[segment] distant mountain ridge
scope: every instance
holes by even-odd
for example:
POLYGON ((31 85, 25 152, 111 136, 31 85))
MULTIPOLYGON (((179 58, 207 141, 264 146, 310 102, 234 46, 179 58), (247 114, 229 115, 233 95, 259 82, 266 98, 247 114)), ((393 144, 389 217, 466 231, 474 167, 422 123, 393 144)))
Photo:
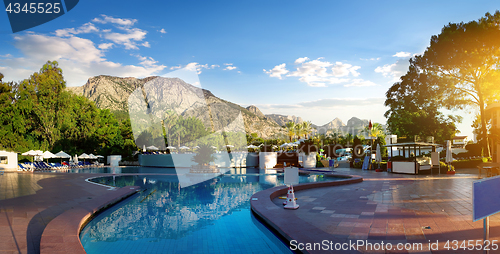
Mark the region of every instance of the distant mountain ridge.
MULTIPOLYGON (((96 106, 102 109, 108 109, 118 115, 124 117, 128 117, 128 98, 133 91, 158 77, 154 76, 141 79, 130 77, 123 78, 104 75, 89 78, 85 85, 78 87, 67 87, 68 90, 78 95, 81 95, 95 102, 96 106)), ((246 134, 257 133, 259 137, 266 138, 285 136, 283 128, 288 122, 301 123, 305 121, 300 117, 295 116, 276 114, 263 114, 258 107, 252 105, 245 108, 234 103, 223 100, 215 96, 208 90, 202 88, 204 97, 209 105, 218 105, 222 103, 226 104, 231 108, 240 110, 243 116, 246 134)), ((338 118, 320 126, 312 124, 317 133, 324 134, 330 131, 346 134, 347 133, 357 134, 367 125, 369 121, 360 119, 356 117, 351 117, 346 124, 338 118)), ((182 82, 186 90, 193 86, 178 79, 171 79, 171 82, 182 82)), ((195 112, 183 112, 189 116, 200 116, 200 114, 195 112)), ((218 117, 225 118, 224 112, 216 110, 218 117)), ((183 91, 172 91, 164 96, 173 96, 174 92, 181 93, 183 91)), ((205 118, 204 121, 209 121, 205 118)))
MULTIPOLYGON (((128 98, 137 88, 142 87, 148 82, 153 80, 158 77, 149 77, 141 79, 130 77, 125 78, 102 75, 89 78, 86 84, 80 87, 67 87, 68 90, 74 93, 85 97, 95 102, 97 107, 103 109, 109 109, 116 114, 126 117, 128 117, 128 98)), ((273 121, 265 117, 257 107, 253 108, 247 109, 238 105, 221 99, 212 94, 209 90, 202 89, 207 105, 212 105, 211 112, 216 112, 218 118, 228 122, 232 115, 230 111, 225 114, 225 112, 212 107, 219 107, 224 104, 229 108, 238 109, 242 114, 246 133, 256 133, 263 138, 269 138, 275 135, 279 135, 284 133, 281 127, 273 121)), ((195 87, 177 78, 171 78, 169 82, 175 83, 178 90, 172 91, 165 90, 159 91, 164 96, 170 96, 170 101, 177 101, 179 100, 175 94, 179 95, 195 87)), ((191 112, 183 112, 183 115, 190 116, 201 116, 199 112, 191 112)), ((192 98, 184 98, 180 101, 188 101, 192 98)), ((200 119, 206 123, 209 119, 200 119)))

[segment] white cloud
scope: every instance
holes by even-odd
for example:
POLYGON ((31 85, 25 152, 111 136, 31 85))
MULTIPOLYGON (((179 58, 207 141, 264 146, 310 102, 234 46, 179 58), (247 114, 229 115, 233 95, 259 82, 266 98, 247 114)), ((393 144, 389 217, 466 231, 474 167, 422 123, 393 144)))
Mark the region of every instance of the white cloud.
POLYGON ((55 31, 55 35, 61 37, 65 37, 80 34, 84 34, 94 32, 99 32, 99 30, 93 23, 89 22, 85 24, 78 28, 73 28, 59 29, 55 31))
POLYGON ((233 70, 238 68, 232 65, 234 64, 230 63, 225 63, 223 64, 227 67, 222 70, 233 70))
POLYGON ((323 61, 319 58, 315 60, 309 60, 304 58, 300 58, 295 61, 300 63, 299 67, 297 67, 295 71, 286 76, 299 77, 300 82, 306 82, 309 86, 318 87, 324 87, 328 84, 336 84, 345 82, 349 81, 348 76, 359 76, 358 69, 360 69, 360 66, 354 66, 340 62, 333 64, 327 61, 323 61))
POLYGON ((394 55, 393 56, 393 57, 406 58, 411 56, 411 53, 410 52, 406 52, 400 51, 402 52, 398 52, 394 55))
POLYGON ((147 32, 138 28, 126 28, 128 29, 123 29, 127 32, 125 33, 119 33, 115 32, 105 33, 103 36, 104 38, 109 40, 119 45, 124 45, 126 50, 127 49, 138 49, 137 44, 136 42, 141 41, 145 38, 147 32))
POLYGON ((375 72, 380 73, 385 77, 387 77, 391 78, 391 82, 395 82, 399 80, 402 75, 403 75, 407 72, 409 65, 409 58, 402 58, 404 59, 400 59, 395 63, 391 64, 387 64, 383 66, 380 66, 375 69, 375 72))
POLYGON ((362 106, 380 104, 378 105, 383 105, 385 101, 385 98, 329 98, 327 99, 322 99, 311 101, 300 102, 296 104, 264 104, 256 105, 260 109, 272 109, 276 110, 281 109, 303 109, 326 108, 342 107, 351 106, 362 106))
POLYGON ((0 59, 0 69, 5 76, 5 80, 9 80, 18 81, 29 77, 33 72, 38 71, 43 64, 48 60, 59 61, 59 66, 63 69, 65 78, 68 86, 79 86, 85 84, 88 78, 94 76, 104 74, 118 76, 122 76, 144 77, 154 75, 167 67, 159 64, 151 58, 141 60, 140 65, 123 65, 120 63, 110 61, 105 58, 104 49, 111 46, 100 44, 98 49, 91 40, 74 36, 62 37, 31 33, 20 35, 16 35, 14 38, 16 48, 22 53, 22 57, 7 59, 0 59))
POLYGON ((159 32, 163 34, 166 34, 167 33, 165 29, 163 27, 159 32))
POLYGON ((112 48, 112 46, 115 44, 111 43, 101 43, 103 44, 99 44, 98 48, 99 46, 99 48, 104 50, 112 48))
POLYGON ((286 64, 284 63, 276 66, 272 69, 268 71, 264 69, 263 70, 267 75, 268 73, 270 77, 276 77, 280 79, 282 79, 282 77, 281 76, 286 74, 289 72, 286 68, 286 64))
POLYGON ((134 25, 137 21, 136 19, 127 19, 115 18, 102 14, 101 17, 103 18, 95 18, 91 21, 98 23, 104 24, 111 23, 123 26, 130 26, 134 25))
POLYGON ((295 60, 295 64, 299 64, 304 62, 310 59, 307 57, 301 57, 303 58, 299 58, 295 60))
POLYGON ((380 60, 380 57, 376 58, 371 58, 367 59, 363 58, 360 58, 360 60, 367 61, 376 61, 380 60))
POLYGON ((5 55, 0 55, 0 57, 5 58, 9 58, 13 56, 11 54, 7 54, 5 55))
POLYGON ((151 47, 150 43, 146 41, 147 42, 145 42, 142 44, 141 45, 145 47, 150 48, 151 47))
POLYGON ((361 87, 372 86, 376 86, 376 84, 371 81, 360 79, 355 79, 351 81, 352 82, 343 86, 346 87, 361 87))
POLYGON ((349 64, 344 64, 340 62, 336 62, 335 66, 332 69, 333 74, 337 77, 342 77, 347 76, 350 74, 352 74, 352 76, 356 77, 360 75, 356 70, 360 69, 362 67, 358 66, 353 66, 349 64))

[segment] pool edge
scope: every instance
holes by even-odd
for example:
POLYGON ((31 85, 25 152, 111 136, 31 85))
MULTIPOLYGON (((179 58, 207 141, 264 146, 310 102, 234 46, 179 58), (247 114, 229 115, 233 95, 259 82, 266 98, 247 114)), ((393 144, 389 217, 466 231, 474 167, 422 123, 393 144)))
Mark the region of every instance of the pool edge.
MULTIPOLYGON (((313 240, 318 239, 318 234, 315 233, 313 238, 309 235, 299 233, 302 232, 310 232, 316 228, 293 214, 293 210, 286 210, 276 205, 271 201, 275 198, 286 194, 289 189, 285 186, 278 186, 255 193, 251 198, 251 210, 263 221, 280 234, 282 238, 286 239, 287 241, 296 240, 300 242, 316 242, 313 240)), ((332 177, 347 178, 346 180, 324 182, 306 183, 294 185, 294 191, 325 187, 338 186, 362 182, 363 180, 362 176, 352 175, 339 175, 327 174, 332 177)), ((308 253, 305 249, 302 253, 308 253)), ((328 239, 326 234, 324 239, 328 239)))
POLYGON ((83 228, 93 217, 93 215, 127 198, 136 193, 141 189, 137 186, 127 186, 121 188, 111 189, 109 194, 98 197, 66 211, 50 221, 43 231, 40 242, 40 253, 44 254, 71 253, 73 254, 86 253, 81 243, 79 236, 80 232, 83 228))

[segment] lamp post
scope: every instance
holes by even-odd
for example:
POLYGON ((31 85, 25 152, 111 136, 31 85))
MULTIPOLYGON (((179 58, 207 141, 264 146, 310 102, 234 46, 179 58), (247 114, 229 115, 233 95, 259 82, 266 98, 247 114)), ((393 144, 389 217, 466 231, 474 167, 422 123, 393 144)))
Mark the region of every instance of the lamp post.
POLYGON ((369 159, 369 168, 371 171, 372 167, 372 163, 373 147, 373 140, 372 131, 371 131, 373 126, 371 120, 369 122, 369 136, 371 140, 370 156, 369 159))

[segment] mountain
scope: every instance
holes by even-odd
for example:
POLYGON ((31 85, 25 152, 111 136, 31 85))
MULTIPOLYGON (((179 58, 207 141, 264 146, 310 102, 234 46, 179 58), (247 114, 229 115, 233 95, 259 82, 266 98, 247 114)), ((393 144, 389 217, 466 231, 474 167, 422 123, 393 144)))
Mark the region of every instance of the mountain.
POLYGON ((148 77, 143 79, 139 79, 131 77, 125 78, 101 75, 89 79, 86 84, 80 87, 67 87, 68 90, 78 95, 81 95, 95 102, 96 106, 102 109, 109 109, 121 119, 129 117, 129 97, 133 94, 137 94, 139 99, 134 103, 130 103, 130 109, 135 112, 144 111, 141 107, 141 97, 143 100, 146 94, 160 103, 149 103, 147 107, 147 111, 164 112, 167 107, 172 105, 176 105, 173 109, 178 113, 186 117, 193 116, 199 118, 205 125, 205 126, 213 131, 220 130, 235 120, 239 113, 241 112, 246 133, 257 133, 259 137, 265 138, 269 138, 282 132, 280 125, 264 116, 257 107, 251 106, 247 109, 233 103, 226 101, 215 96, 210 91, 193 86, 177 78, 170 78, 148 77), (145 91, 146 86, 154 90, 149 91, 145 91), (159 82, 161 85, 154 85, 159 82))
POLYGON ((252 105, 246 108, 246 109, 257 116, 261 118, 265 118, 265 116, 256 106, 252 105))
POLYGON ((266 117, 273 120, 275 122, 280 126, 285 126, 287 122, 289 122, 291 121, 295 123, 299 123, 303 122, 303 119, 301 117, 297 117, 293 115, 292 116, 288 115, 270 114, 268 114, 264 116, 266 117))

